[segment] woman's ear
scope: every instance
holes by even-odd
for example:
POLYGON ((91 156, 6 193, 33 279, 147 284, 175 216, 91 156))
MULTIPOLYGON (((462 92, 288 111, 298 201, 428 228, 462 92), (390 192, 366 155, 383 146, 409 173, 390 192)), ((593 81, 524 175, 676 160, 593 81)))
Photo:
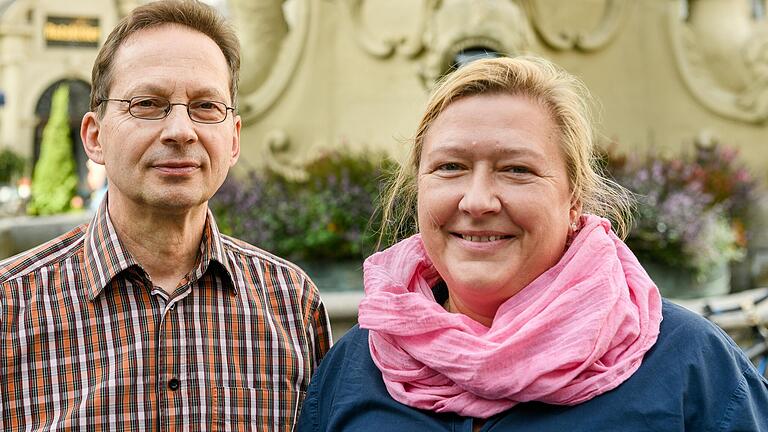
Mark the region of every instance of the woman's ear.
POLYGON ((87 112, 83 118, 81 125, 80 134, 84 149, 88 157, 95 162, 102 165, 104 164, 103 149, 101 145, 99 136, 100 130, 100 123, 95 112, 87 112))
POLYGON ((569 212, 569 220, 571 224, 579 224, 579 219, 582 214, 582 205, 580 200, 575 200, 572 204, 571 208, 569 212))

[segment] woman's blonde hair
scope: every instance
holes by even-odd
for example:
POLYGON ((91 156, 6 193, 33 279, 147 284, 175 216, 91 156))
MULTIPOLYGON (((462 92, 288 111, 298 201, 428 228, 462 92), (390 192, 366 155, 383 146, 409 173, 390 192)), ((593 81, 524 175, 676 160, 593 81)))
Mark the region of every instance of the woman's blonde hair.
POLYGON ((384 240, 396 241, 417 231, 417 191, 416 178, 425 137, 435 119, 452 103, 459 99, 473 96, 499 93, 529 97, 548 109, 559 130, 561 145, 566 162, 572 201, 581 203, 582 211, 611 219, 619 236, 625 237, 629 228, 634 200, 631 193, 605 176, 601 167, 594 136, 590 105, 592 99, 583 82, 549 61, 529 55, 512 58, 499 58, 478 60, 447 75, 438 83, 430 98, 415 135, 409 158, 393 176, 383 196, 381 209, 382 225, 379 246, 384 240))

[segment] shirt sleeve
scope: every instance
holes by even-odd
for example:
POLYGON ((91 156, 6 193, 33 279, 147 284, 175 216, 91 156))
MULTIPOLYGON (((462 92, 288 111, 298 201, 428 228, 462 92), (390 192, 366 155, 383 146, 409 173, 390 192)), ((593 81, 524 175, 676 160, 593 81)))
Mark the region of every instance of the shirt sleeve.
POLYGON ((306 335, 307 339, 310 343, 311 363, 310 373, 314 372, 322 359, 329 350, 332 344, 332 334, 328 315, 320 297, 318 289, 310 279, 306 277, 304 290, 308 295, 308 316, 306 328, 307 333, 306 335))
POLYGON ((768 432, 768 382, 759 373, 741 349, 723 330, 711 323, 705 322, 708 329, 694 333, 689 331, 688 338, 698 347, 693 358, 683 362, 691 366, 685 390, 689 414, 696 413, 686 420, 686 430, 700 430, 726 432, 744 431, 761 432, 768 432))
POLYGON ((741 348, 719 327, 704 318, 676 305, 666 302, 660 337, 652 351, 656 377, 648 377, 654 380, 655 394, 647 403, 666 404, 658 407, 660 412, 669 411, 680 417, 679 427, 670 427, 666 430, 719 432, 734 431, 768 432, 768 388, 765 380, 754 367, 741 348))
POLYGON ((716 430, 723 432, 738 431, 747 431, 768 432, 768 381, 752 368, 748 368, 738 386, 731 396, 716 430))
POLYGON ((349 363, 360 359, 361 355, 355 348, 359 343, 367 341, 367 336, 364 340, 359 340, 359 328, 355 326, 346 333, 333 347, 318 368, 311 381, 296 425, 295 432, 324 432, 329 431, 329 421, 336 406, 336 395, 340 385, 348 382, 349 375, 354 366, 349 363))

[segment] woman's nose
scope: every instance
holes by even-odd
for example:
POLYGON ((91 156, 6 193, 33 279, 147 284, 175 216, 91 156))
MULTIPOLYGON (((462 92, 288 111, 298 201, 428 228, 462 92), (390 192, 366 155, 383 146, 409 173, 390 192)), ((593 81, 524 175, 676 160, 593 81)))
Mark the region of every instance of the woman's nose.
POLYGON ((491 174, 475 172, 471 177, 462 192, 463 194, 459 204, 459 209, 464 212, 474 217, 478 217, 487 214, 498 213, 501 209, 501 201, 499 197, 491 174))

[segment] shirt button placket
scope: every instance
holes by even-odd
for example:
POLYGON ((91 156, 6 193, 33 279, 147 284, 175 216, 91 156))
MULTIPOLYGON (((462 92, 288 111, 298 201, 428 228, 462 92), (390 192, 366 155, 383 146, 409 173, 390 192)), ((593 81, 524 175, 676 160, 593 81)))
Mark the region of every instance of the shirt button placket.
POLYGON ((168 388, 172 391, 176 392, 175 391, 179 389, 180 385, 180 381, 178 378, 174 377, 168 381, 168 388))

